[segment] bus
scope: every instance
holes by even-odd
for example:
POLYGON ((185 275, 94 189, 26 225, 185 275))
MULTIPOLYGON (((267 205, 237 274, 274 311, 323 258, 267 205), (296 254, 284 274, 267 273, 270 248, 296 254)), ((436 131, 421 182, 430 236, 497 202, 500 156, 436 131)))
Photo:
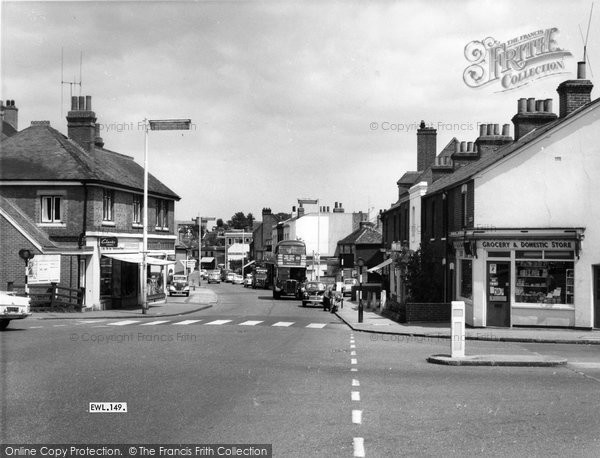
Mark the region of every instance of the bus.
POLYGON ((296 240, 285 240, 278 243, 275 248, 273 263, 269 266, 271 270, 272 277, 273 298, 278 299, 282 296, 293 296, 299 299, 301 294, 300 289, 302 284, 306 279, 306 247, 304 242, 296 240))

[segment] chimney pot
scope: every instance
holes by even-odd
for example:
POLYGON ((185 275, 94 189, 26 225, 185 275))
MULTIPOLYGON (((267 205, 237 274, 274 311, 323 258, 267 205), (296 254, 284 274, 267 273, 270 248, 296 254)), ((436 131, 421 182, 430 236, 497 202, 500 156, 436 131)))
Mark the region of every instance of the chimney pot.
POLYGON ((466 143, 467 143, 466 141, 462 141, 461 144, 461 152, 466 152, 466 143))
POLYGON ((536 112, 543 112, 544 110, 544 100, 536 100, 536 112))
POLYGON ((530 112, 534 112, 535 110, 535 98, 528 98, 527 101, 527 111, 530 112))
POLYGON ((577 79, 586 79, 586 63, 585 61, 581 61, 577 63, 577 79))
POLYGON ((551 113, 553 112, 553 99, 549 98, 545 100, 544 107, 545 110, 544 111, 551 113))
POLYGON ((518 100, 518 113, 523 113, 527 111, 527 99, 525 98, 521 98, 519 99, 518 100))
POLYGON ((487 127, 487 135, 489 136, 493 135, 493 128, 494 130, 493 124, 488 124, 487 127))
POLYGON ((480 137, 482 137, 486 136, 487 130, 487 125, 485 124, 480 124, 480 137))
POLYGON ((500 131, 499 124, 494 124, 494 135, 500 135, 500 131))
POLYGON ((78 110, 80 111, 84 111, 85 109, 85 97, 83 96, 79 96, 78 99, 79 100, 78 105, 78 110))
POLYGON ((502 136, 506 136, 506 137, 510 136, 510 125, 508 124, 504 124, 502 130, 502 136))
POLYGON ((88 111, 92 111, 92 106, 91 101, 92 97, 90 96, 86 96, 85 99, 85 110, 88 111))
POLYGON ((473 151, 473 142, 471 141, 470 140, 467 144, 467 152, 472 153, 473 151))
POLYGON ((78 97, 76 96, 72 96, 71 110, 73 111, 77 111, 79 106, 78 99, 78 97))

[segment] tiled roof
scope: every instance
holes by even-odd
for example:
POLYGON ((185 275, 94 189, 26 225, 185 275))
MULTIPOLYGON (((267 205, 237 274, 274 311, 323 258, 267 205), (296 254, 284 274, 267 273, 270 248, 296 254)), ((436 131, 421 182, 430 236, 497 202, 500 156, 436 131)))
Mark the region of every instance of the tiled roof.
MULTIPOLYGON (((135 162, 133 158, 97 146, 92 152, 87 152, 74 142, 50 126, 43 124, 32 126, 2 141, 0 152, 0 179, 7 180, 82 181, 90 183, 111 184, 143 192, 143 167, 135 162)), ((149 173, 148 188, 150 193, 179 200, 179 196, 149 173)))
POLYGON ((479 172, 483 170, 507 156, 518 152, 521 148, 572 118, 576 116, 586 109, 596 106, 600 106, 600 98, 599 98, 585 105, 567 116, 563 118, 559 118, 554 121, 532 131, 515 142, 509 144, 500 148, 492 154, 470 164, 464 166, 458 169, 453 173, 439 179, 428 187, 427 192, 429 194, 442 190, 450 186, 461 183, 469 179, 479 172))
POLYGON ((397 182, 397 184, 406 184, 411 185, 415 184, 418 177, 420 176, 422 172, 418 171, 406 171, 402 176, 397 182))
POLYGON ((368 226, 366 227, 362 227, 356 230, 337 243, 343 244, 380 244, 382 241, 382 233, 373 228, 368 226))
POLYGON ((0 125, 1 127, 1 139, 3 140, 10 137, 14 135, 18 132, 11 124, 3 120, 2 120, 0 125))
POLYGON ((24 231, 41 246, 45 249, 58 248, 49 238, 48 234, 40 228, 26 215, 16 206, 12 204, 9 200, 1 196, 0 197, 0 208, 24 231))

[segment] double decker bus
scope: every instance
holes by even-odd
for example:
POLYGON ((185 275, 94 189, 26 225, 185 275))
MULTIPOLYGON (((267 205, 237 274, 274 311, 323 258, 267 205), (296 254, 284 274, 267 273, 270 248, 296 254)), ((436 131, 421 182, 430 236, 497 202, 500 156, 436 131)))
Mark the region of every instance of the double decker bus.
POLYGON ((289 296, 300 297, 300 288, 302 284, 306 279, 306 247, 304 242, 296 240, 285 240, 278 243, 275 248, 273 263, 269 265, 271 270, 271 274, 273 289, 273 298, 278 299, 282 296, 289 296))

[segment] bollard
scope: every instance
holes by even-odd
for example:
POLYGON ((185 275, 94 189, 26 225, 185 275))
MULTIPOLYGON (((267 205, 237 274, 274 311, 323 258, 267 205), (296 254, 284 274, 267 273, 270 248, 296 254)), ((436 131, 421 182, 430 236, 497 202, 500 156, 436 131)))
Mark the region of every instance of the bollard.
POLYGON ((451 301, 451 357, 465 357, 465 305, 464 301, 451 301))

